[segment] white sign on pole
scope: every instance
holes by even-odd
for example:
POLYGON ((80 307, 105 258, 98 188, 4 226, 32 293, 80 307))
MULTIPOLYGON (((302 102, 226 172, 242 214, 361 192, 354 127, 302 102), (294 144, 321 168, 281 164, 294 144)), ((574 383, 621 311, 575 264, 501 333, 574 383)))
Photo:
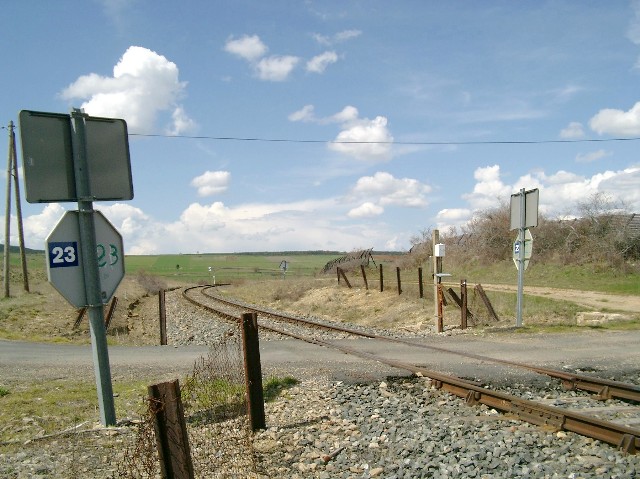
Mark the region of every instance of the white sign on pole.
MULTIPOLYGON (((524 254, 524 269, 526 270, 528 266, 532 253, 533 237, 528 227, 525 231, 524 254)), ((522 246, 518 236, 513 244, 513 260, 517 270, 520 257, 520 251, 522 246)))
MULTIPOLYGON (((74 306, 78 308, 89 306, 86 295, 84 270, 82 264, 78 219, 79 211, 67 211, 46 239, 47 267, 48 279, 57 291, 74 306)), ((100 211, 95 211, 94 217, 96 238, 96 258, 99 268, 101 299, 104 305, 111 299, 124 275, 124 255, 122 238, 119 233, 100 211)))

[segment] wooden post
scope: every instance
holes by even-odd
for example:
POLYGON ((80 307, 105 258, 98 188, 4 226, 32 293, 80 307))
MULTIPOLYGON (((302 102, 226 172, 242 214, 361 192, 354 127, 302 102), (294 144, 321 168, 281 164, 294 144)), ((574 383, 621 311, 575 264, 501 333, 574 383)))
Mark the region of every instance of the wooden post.
POLYGON ((418 273, 419 293, 419 298, 423 298, 424 297, 423 286, 423 274, 422 267, 419 267, 418 269, 418 273))
MULTIPOLYGON (((4 297, 6 298, 10 297, 10 228, 11 218, 10 220, 11 212, 11 192, 12 152, 10 147, 9 149, 7 170, 6 193, 5 226, 5 234, 4 249, 3 253, 4 257, 3 273, 4 289, 4 297)), ((10 122, 10 139, 11 135, 13 122, 10 122)))
POLYGON ((485 305, 489 314, 495 321, 500 321, 492 305, 481 284, 477 284, 474 289, 477 291, 485 305))
POLYGON ((380 292, 383 292, 384 288, 383 283, 383 267, 382 262, 379 266, 380 287, 380 292))
POLYGON ((399 295, 401 295, 402 291, 401 284, 401 280, 400 267, 396 267, 397 279, 398 296, 399 295))
POLYGON ((150 401, 155 420, 156 441, 158 449, 162 475, 163 479, 194 479, 194 473, 180 392, 178 379, 172 381, 149 386, 148 391, 150 401))
POLYGON ((365 287, 367 291, 369 289, 364 265, 360 265, 365 287))
POLYGON ((22 216, 20 190, 18 171, 16 148, 14 125, 12 121, 9 123, 10 143, 10 155, 12 158, 11 176, 13 177, 15 190, 16 211, 19 245, 21 263, 23 280, 23 290, 30 293, 29 286, 28 275, 24 237, 24 232, 22 216))
POLYGON ((467 286, 466 279, 462 279, 460 282, 461 292, 461 329, 467 329, 467 286))
POLYGON ((348 279, 345 274, 343 269, 339 268, 337 268, 339 278, 341 275, 347 286, 351 289, 352 287, 348 279))
POLYGON ((160 289, 158 293, 159 301, 159 316, 160 338, 160 345, 167 345, 166 317, 165 290, 160 289))
POLYGON ((264 400, 259 345, 257 317, 257 313, 243 313, 241 318, 242 322, 242 331, 244 362, 245 377, 247 396, 247 402, 249 419, 252 431, 266 428, 265 419, 264 400))

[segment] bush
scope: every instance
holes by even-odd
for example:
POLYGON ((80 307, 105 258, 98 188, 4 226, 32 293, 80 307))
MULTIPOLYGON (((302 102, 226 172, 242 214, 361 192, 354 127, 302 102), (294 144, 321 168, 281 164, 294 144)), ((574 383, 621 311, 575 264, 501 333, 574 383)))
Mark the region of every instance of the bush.
POLYGON ((145 289, 146 293, 151 294, 157 294, 160 290, 167 289, 167 284, 160 277, 149 274, 145 270, 140 270, 136 277, 136 281, 145 289))

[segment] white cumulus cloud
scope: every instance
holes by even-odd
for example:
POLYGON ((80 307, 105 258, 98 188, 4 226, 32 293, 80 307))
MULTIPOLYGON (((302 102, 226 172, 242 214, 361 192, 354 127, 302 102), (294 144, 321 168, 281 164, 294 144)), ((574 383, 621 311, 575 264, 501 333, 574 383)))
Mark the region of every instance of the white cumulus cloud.
POLYGON ((350 210, 347 215, 351 218, 365 218, 379 216, 384 212, 384 208, 371 202, 365 202, 359 206, 350 210))
POLYGON ((256 60, 264 56, 268 50, 268 48, 257 35, 244 35, 238 39, 229 38, 223 49, 232 54, 251 62, 256 60))
POLYGON ((431 187, 418 181, 419 180, 408 178, 396 178, 388 172, 378 172, 371 176, 360 177, 351 191, 351 197, 358 198, 365 198, 370 202, 374 202, 380 205, 394 205, 408 207, 425 207, 428 203, 426 195, 431 191, 431 187))
POLYGON ((166 130, 178 135, 195 126, 178 101, 184 94, 187 83, 179 80, 179 68, 165 57, 149 49, 138 46, 130 46, 113 69, 113 76, 109 77, 91 73, 80 77, 61 92, 63 98, 69 100, 85 100, 81 106, 88 115, 126 119, 131 133, 149 133, 153 131, 157 117, 162 112, 171 112, 172 120, 166 130))
POLYGON ((262 59, 257 63, 254 66, 258 76, 261 80, 276 81, 285 81, 289 76, 297 64, 300 60, 298 57, 285 55, 286 56, 272 56, 262 59))
POLYGON ((227 190, 231 176, 228 171, 207 171, 191 181, 191 186, 197 188, 198 195, 202 197, 216 195, 224 192, 227 190))
POLYGON ((345 108, 342 113, 348 113, 343 124, 343 130, 338 134, 333 142, 329 144, 329 149, 354 158, 361 161, 377 162, 390 160, 392 157, 392 151, 393 137, 389 131, 387 118, 383 116, 378 116, 371 120, 367 118, 353 118, 353 111, 357 114, 357 110, 352 107, 347 111, 345 108))
POLYGON ((637 102, 630 110, 626 111, 615 109, 604 109, 599 111, 596 115, 592 117, 589 123, 591 129, 600 134, 604 134, 624 136, 635 136, 640 135, 640 102, 637 102))

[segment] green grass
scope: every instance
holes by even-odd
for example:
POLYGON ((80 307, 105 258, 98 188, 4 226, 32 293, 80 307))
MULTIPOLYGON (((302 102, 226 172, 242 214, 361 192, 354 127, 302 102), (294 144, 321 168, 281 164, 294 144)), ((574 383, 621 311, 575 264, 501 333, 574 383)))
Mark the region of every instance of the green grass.
POLYGON ((201 281, 212 282, 214 274, 217 283, 230 282, 245 279, 271 278, 282 279, 283 274, 279 267, 283 260, 287 260, 287 270, 285 277, 315 276, 327 263, 339 256, 332 254, 309 254, 275 253, 273 254, 213 254, 166 255, 144 256, 126 256, 125 261, 127 274, 135 274, 140 271, 144 271, 149 274, 170 277, 177 280, 196 282, 201 281))
POLYGON ((299 383, 297 379, 287 376, 283 378, 273 377, 269 378, 267 381, 263 381, 263 390, 264 400, 267 402, 275 400, 284 390, 290 388, 299 383))
MULTIPOLYGON (((65 379, 25 383, 14 385, 10 391, 1 387, 7 394, 0 394, 0 422, 3 426, 0 430, 0 442, 24 441, 45 434, 51 434, 85 421, 99 421, 98 402, 95 383, 86 381, 77 381, 65 379)), ((115 382, 113 386, 115 397, 116 414, 128 416, 142 404, 141 398, 146 395, 146 383, 141 381, 115 382)))
MULTIPOLYGON (((531 286, 540 286, 564 289, 586 290, 620 294, 629 294, 640 295, 640 279, 637 273, 620 271, 612 268, 607 268, 595 265, 567 265, 541 264, 532 262, 524 274, 524 284, 531 286)), ((488 265, 478 265, 468 264, 461 266, 452 267, 453 278, 465 278, 474 283, 484 283, 517 284, 517 270, 512 260, 508 260, 488 265)), ((448 273, 447 266, 445 257, 444 269, 448 273)))

